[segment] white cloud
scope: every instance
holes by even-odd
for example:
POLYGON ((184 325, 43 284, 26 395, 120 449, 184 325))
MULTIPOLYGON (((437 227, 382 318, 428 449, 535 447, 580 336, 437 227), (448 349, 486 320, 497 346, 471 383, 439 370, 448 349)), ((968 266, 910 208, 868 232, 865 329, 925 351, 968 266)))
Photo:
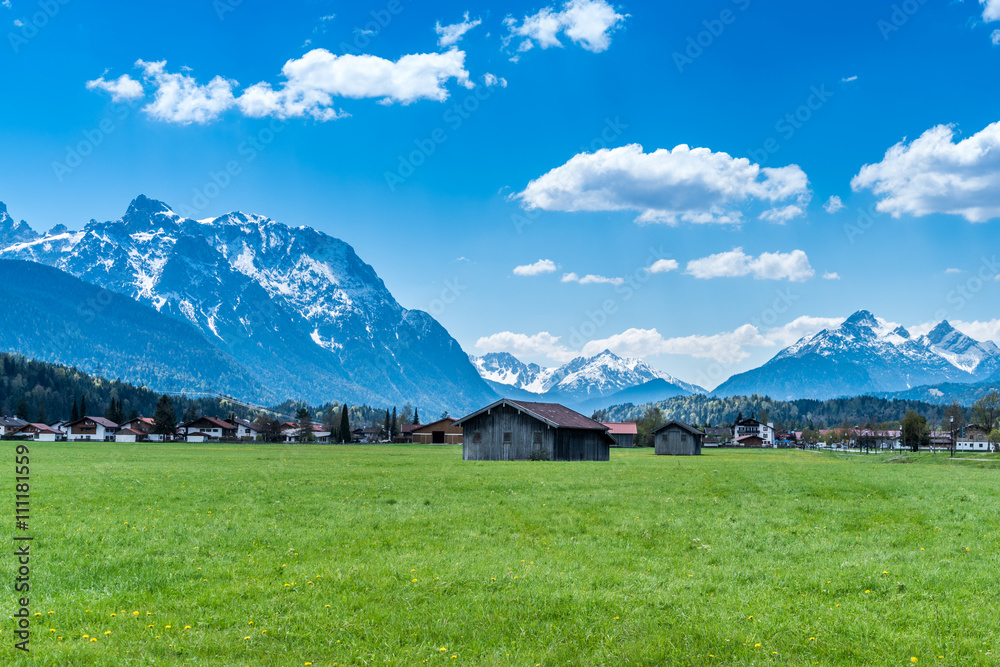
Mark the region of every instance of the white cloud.
POLYGON ((1000 46, 1000 29, 994 30, 991 34, 991 41, 993 46, 1000 46))
POLYGON ((324 49, 314 49, 298 59, 288 61, 281 70, 286 80, 277 90, 268 83, 259 83, 247 89, 238 101, 240 109, 249 117, 275 116, 280 118, 310 116, 318 120, 330 120, 343 116, 334 107, 334 98, 376 98, 386 104, 395 103, 410 104, 419 100, 445 101, 450 96, 445 85, 451 78, 468 88, 474 87, 464 66, 465 52, 454 49, 441 53, 405 55, 395 62, 370 55, 335 55, 324 49))
POLYGON ((841 279, 839 273, 835 272, 826 272, 823 276, 823 280, 837 281, 841 279))
POLYGON ((582 285, 595 284, 608 284, 617 286, 621 285, 625 282, 623 278, 609 278, 599 275, 590 274, 580 277, 577 273, 565 273, 560 282, 567 283, 574 282, 582 285))
POLYGON ((12 7, 11 0, 3 0, 1 4, 5 7, 9 9, 13 8, 12 7))
POLYGON ((786 280, 793 282, 803 282, 811 279, 816 275, 805 252, 798 250, 787 253, 764 253, 757 257, 748 256, 741 247, 732 251, 712 255, 701 259, 693 260, 688 263, 686 273, 700 279, 708 279, 724 277, 740 277, 753 275, 755 279, 786 280))
POLYGON ((139 60, 135 65, 143 70, 144 77, 156 87, 154 100, 143 109, 154 119, 184 124, 195 123, 206 123, 215 119, 221 114, 233 106, 235 100, 232 90, 236 82, 217 76, 204 86, 198 84, 194 78, 186 74, 170 73, 166 71, 166 61, 150 62, 139 60))
POLYGON ((13 23, 17 27, 22 27, 25 25, 23 21, 19 19, 15 19, 13 23))
POLYGON ((510 16, 504 22, 510 32, 504 40, 505 45, 517 37, 521 40, 517 50, 522 53, 538 46, 544 49, 563 46, 559 36, 560 32, 587 50, 596 53, 602 52, 610 48, 611 34, 624 23, 627 16, 617 13, 614 6, 603 0, 568 0, 559 12, 553 7, 545 7, 535 14, 524 18, 520 23, 510 16))
POLYGON ((505 78, 499 77, 491 73, 486 73, 484 76, 484 82, 487 87, 492 87, 498 85, 503 88, 506 88, 508 84, 507 80, 505 78))
POLYGON ((533 264, 514 267, 513 274, 519 276, 536 276, 556 272, 557 266, 552 260, 544 259, 533 264))
POLYGON ((978 341, 991 341, 1000 344, 1000 318, 988 321, 974 321, 970 322, 960 321, 952 321, 950 322, 955 328, 978 341))
POLYGON ((474 345, 484 353, 499 352, 508 352, 516 356, 544 356, 561 363, 572 360, 576 355, 569 349, 558 344, 560 338, 547 332, 543 332, 533 335, 519 334, 511 332, 503 332, 480 338, 474 345))
POLYGON ((956 274, 961 274, 965 272, 961 269, 955 268, 950 268, 946 269, 945 274, 953 275, 956 274))
POLYGON ((855 191, 869 189, 881 198, 876 209, 899 219, 904 213, 920 217, 936 213, 962 216, 970 222, 977 223, 1000 217, 1000 123, 993 123, 981 131, 957 143, 953 142, 954 127, 942 125, 932 128, 911 143, 901 142, 889 149, 881 162, 864 166, 850 184, 855 191))
POLYGON ((833 214, 845 208, 842 199, 838 196, 831 196, 827 202, 824 206, 824 208, 828 213, 833 214))
POLYGON ((86 88, 89 90, 101 90, 110 94, 113 102, 131 101, 143 97, 145 93, 142 84, 134 79, 129 74, 124 74, 116 79, 106 80, 103 76, 95 80, 86 82, 86 88))
POLYGON ((858 75, 842 78, 842 82, 844 83, 848 83, 856 81, 858 79, 858 75))
POLYGON ((679 269, 679 264, 676 260, 670 259, 662 259, 653 263, 648 269, 650 273, 654 274, 671 272, 679 269))
POLYGON ((463 21, 456 24, 442 26, 440 22, 436 23, 435 29, 439 37, 438 43, 440 47, 445 48, 450 47, 458 43, 467 32, 478 26, 482 23, 481 19, 470 20, 469 12, 465 12, 463 21))
MULTIPOLYGON (((377 99, 384 104, 400 103, 405 105, 421 100, 446 101, 450 95, 445 85, 452 79, 467 88, 474 87, 464 66, 465 52, 454 49, 441 53, 405 55, 396 62, 369 55, 335 55, 324 49, 314 49, 298 59, 288 60, 281 70, 285 80, 277 89, 267 82, 256 83, 238 96, 233 92, 238 82, 218 76, 202 86, 191 75, 167 72, 165 61, 155 62, 136 61, 147 81, 155 87, 154 100, 143 109, 154 119, 182 124, 211 122, 230 109, 237 108, 246 116, 287 118, 308 116, 321 121, 333 120, 348 115, 334 107, 336 98, 377 99)), ((113 92, 134 94, 138 84, 126 76, 111 83, 100 79, 88 83, 88 88, 113 92)))
POLYGON ((646 154, 641 145, 632 144, 623 147, 576 155, 565 164, 529 183, 525 190, 517 195, 525 208, 568 212, 591 211, 637 211, 637 222, 675 224, 679 222, 706 223, 738 223, 742 221, 741 206, 753 199, 773 205, 783 204, 762 214, 762 218, 782 221, 801 214, 811 195, 806 174, 796 165, 779 168, 762 168, 745 158, 734 158, 725 153, 715 153, 708 149, 680 145, 671 150, 662 149, 646 154))
POLYGON ((984 5, 983 16, 984 20, 988 22, 1000 20, 1000 0, 980 0, 980 4, 984 5))

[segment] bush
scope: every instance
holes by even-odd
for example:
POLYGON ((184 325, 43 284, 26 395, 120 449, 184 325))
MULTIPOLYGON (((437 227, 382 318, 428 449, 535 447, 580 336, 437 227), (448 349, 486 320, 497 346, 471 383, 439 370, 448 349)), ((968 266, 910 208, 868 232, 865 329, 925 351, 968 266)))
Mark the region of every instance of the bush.
POLYGON ((544 450, 539 449, 532 452, 529 457, 529 461, 550 461, 550 457, 548 452, 544 450))

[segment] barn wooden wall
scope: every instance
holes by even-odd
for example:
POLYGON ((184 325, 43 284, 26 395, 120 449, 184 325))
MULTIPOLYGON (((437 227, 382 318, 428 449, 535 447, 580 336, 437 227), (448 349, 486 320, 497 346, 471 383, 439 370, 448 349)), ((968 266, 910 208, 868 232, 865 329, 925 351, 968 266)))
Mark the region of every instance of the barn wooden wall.
POLYGON ((683 456, 701 455, 701 439, 678 427, 673 427, 656 433, 655 442, 655 454, 660 455, 683 456))
POLYGON ((509 406, 503 405, 464 423, 463 448, 463 459, 470 461, 476 460, 495 461, 528 460, 533 452, 539 449, 547 453, 551 460, 609 461, 610 448, 602 433, 598 431, 563 429, 555 429, 536 419, 509 406), (510 433, 510 441, 505 443, 505 436, 510 433), (478 443, 475 436, 477 430, 480 435, 478 443))

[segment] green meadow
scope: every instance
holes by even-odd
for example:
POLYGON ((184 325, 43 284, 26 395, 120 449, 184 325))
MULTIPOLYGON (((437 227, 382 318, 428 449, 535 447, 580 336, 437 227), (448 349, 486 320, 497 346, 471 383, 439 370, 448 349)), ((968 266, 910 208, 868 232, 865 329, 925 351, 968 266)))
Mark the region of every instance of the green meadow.
MULTIPOLYGON (((657 458, 651 450, 613 450, 610 463, 465 463, 458 447, 55 444, 31 444, 32 636, 30 657, 14 649, 13 517, 3 521, 1 664, 7 665, 484 666, 608 665, 996 665, 1000 660, 1000 461, 949 460, 943 455, 866 456, 794 451, 710 450, 698 458, 657 458)), ((4 442, 2 503, 13 507, 14 443, 4 442)))

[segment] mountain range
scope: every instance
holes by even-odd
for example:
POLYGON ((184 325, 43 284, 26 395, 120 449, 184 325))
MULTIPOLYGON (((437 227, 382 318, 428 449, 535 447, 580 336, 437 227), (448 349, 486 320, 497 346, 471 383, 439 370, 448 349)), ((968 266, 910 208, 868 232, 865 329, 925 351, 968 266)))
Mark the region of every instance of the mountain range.
POLYGON ((994 380, 1000 371, 1000 349, 992 342, 979 342, 957 330, 945 320, 923 336, 913 336, 903 327, 891 324, 862 309, 852 315, 839 328, 826 330, 804 338, 782 351, 761 367, 732 377, 714 390, 713 395, 722 397, 758 394, 781 400, 808 398, 821 400, 845 396, 878 395, 909 390, 921 386, 946 383, 971 384, 994 380))
MULTIPOLYGON (((334 400, 385 405, 412 403, 427 411, 470 410, 496 398, 457 343, 428 313, 400 307, 372 267, 361 260, 347 243, 307 227, 294 228, 265 217, 236 212, 213 219, 197 221, 179 216, 163 203, 139 195, 120 219, 107 222, 92 221, 78 232, 61 225, 40 236, 24 222, 15 223, 0 204, 0 259, 29 261, 53 267, 88 284, 128 298, 194 330, 201 340, 196 349, 210 346, 222 353, 218 361, 230 368, 234 362, 241 372, 220 375, 210 363, 189 387, 170 387, 179 391, 211 385, 217 392, 238 391, 253 398, 293 398, 318 403, 334 400)), ((191 349, 191 331, 161 339, 149 351, 157 364, 180 364, 191 349)), ((95 372, 97 361, 69 348, 58 354, 50 349, 41 357, 95 372)), ((106 328, 101 345, 112 348, 127 320, 106 328)), ((20 336, 16 351, 28 354, 40 349, 28 336, 20 336)), ((140 382, 148 379, 122 368, 123 379, 140 382)))
POLYGON ((672 397, 707 393, 705 389, 681 381, 653 368, 641 359, 622 358, 607 350, 593 357, 579 357, 559 367, 544 368, 536 364, 526 364, 509 353, 492 353, 479 357, 470 357, 473 364, 487 383, 499 394, 505 397, 563 403, 589 412, 611 404, 619 398, 629 398, 630 394, 622 394, 645 386, 647 391, 641 395, 655 396, 655 401, 672 397))

